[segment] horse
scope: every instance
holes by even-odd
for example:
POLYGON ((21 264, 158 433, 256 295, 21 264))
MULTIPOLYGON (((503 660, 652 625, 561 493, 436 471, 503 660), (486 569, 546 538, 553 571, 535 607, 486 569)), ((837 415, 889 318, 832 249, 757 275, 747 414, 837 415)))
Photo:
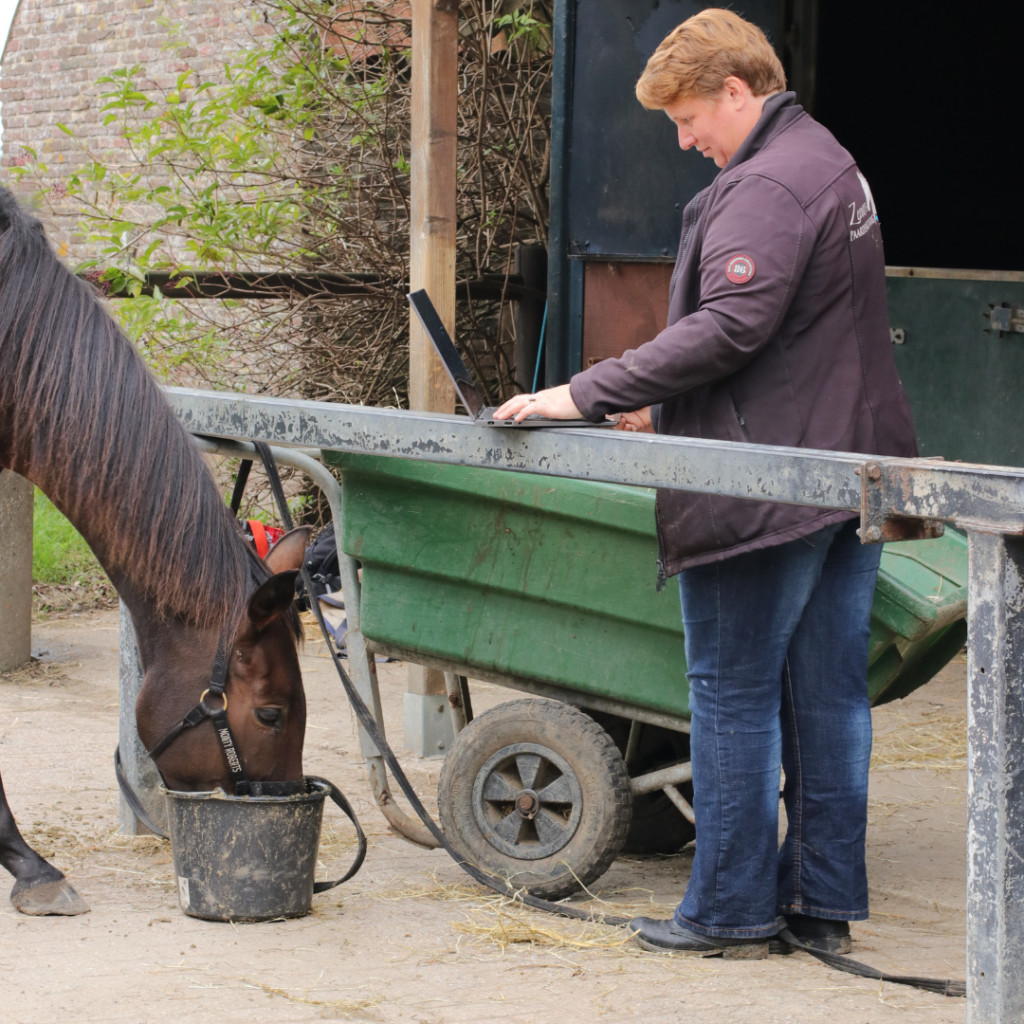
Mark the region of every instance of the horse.
MULTIPOLYGON (((73 275, 53 253, 40 221, 22 209, 12 192, 0 186, 0 466, 24 476, 43 491, 84 537, 130 612, 136 633, 144 680, 136 705, 137 733, 151 751, 210 687, 212 667, 227 658, 225 699, 228 724, 246 774, 252 781, 301 781, 306 705, 297 651, 302 634, 295 602, 295 582, 311 532, 307 526, 290 531, 262 561, 240 530, 205 463, 136 350, 105 309, 95 286, 73 275)), ((63 873, 30 848, 19 832, 0 780, 0 864, 15 877, 10 902, 23 913, 73 915, 89 910, 63 873)), ((154 759, 168 789, 204 792, 229 785, 229 770, 213 727, 205 724, 184 731, 154 759)))

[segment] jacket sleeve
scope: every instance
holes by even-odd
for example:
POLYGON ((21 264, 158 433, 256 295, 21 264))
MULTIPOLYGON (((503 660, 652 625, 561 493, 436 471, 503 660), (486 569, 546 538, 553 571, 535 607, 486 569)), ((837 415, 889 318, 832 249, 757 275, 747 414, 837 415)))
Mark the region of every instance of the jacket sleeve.
POLYGON ((734 184, 717 200, 704 233, 700 262, 700 303, 698 309, 661 332, 653 340, 614 359, 606 359, 572 378, 569 392, 584 417, 598 423, 606 413, 641 408, 730 375, 747 363, 779 328, 810 258, 816 236, 804 211, 790 191, 769 178, 751 174, 734 184), (731 261, 740 256, 753 274, 729 274, 731 261))

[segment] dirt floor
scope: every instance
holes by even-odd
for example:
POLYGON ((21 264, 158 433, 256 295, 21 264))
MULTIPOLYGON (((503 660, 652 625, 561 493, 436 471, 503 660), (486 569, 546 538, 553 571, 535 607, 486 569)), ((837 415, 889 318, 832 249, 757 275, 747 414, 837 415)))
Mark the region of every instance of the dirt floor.
MULTIPOLYGON (((99 610, 35 624, 33 644, 41 660, 30 669, 0 677, 0 768, 11 805, 29 842, 66 872, 93 910, 75 919, 24 917, 0 900, 0 1017, 11 1024, 70 1022, 299 1022, 326 1018, 421 1022, 509 1022, 539 1024, 600 1020, 658 1022, 821 1022, 961 1022, 966 1002, 838 974, 802 954, 756 962, 681 959, 641 951, 623 941, 621 932, 509 908, 483 894, 439 851, 422 851, 392 836, 370 800, 351 714, 321 644, 308 642, 303 665, 309 702, 305 770, 331 778, 349 794, 369 834, 370 850, 363 872, 340 888, 315 898, 312 915, 285 923, 234 925, 196 921, 179 912, 169 846, 156 839, 118 836, 118 797, 110 759, 117 740, 117 612, 99 610)), ((854 926, 855 956, 887 971, 964 978, 966 725, 965 665, 961 659, 910 699, 877 710, 868 849, 872 920, 854 926)), ((692 853, 669 858, 621 858, 594 890, 611 912, 668 915, 684 890, 692 853)), ((347 863, 353 843, 341 815, 328 811, 321 878, 347 863)), ((400 745, 404 665, 380 666, 388 733, 400 745)), ((404 764, 432 808, 440 761, 406 757, 404 764)), ((515 696, 491 685, 474 684, 473 699, 478 711, 515 696)))

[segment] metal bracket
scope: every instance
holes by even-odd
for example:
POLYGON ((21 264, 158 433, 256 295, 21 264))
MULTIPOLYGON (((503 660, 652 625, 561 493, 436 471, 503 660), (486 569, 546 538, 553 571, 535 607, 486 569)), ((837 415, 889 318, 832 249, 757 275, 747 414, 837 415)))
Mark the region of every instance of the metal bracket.
POLYGON ((911 540, 932 539, 943 535, 945 527, 941 521, 927 518, 913 518, 896 514, 894 510, 905 503, 903 475, 898 472, 886 472, 890 469, 880 462, 865 462, 855 473, 861 478, 861 526, 858 532, 862 543, 867 544, 911 540))
POLYGON ((1009 332, 1024 333, 1024 309, 1011 307, 1005 302, 998 306, 990 305, 989 310, 982 315, 990 321, 990 327, 985 329, 985 333, 995 332, 1001 338, 1004 334, 1009 332))

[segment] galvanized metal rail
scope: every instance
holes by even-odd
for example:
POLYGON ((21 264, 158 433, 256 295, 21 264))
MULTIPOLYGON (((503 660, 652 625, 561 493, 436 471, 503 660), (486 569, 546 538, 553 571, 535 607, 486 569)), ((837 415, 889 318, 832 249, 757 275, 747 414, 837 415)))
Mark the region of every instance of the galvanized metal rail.
POLYGON ((967 993, 969 1024, 1015 1024, 1024 1018, 1024 821, 1024 559, 1024 470, 679 438, 572 429, 533 431, 478 428, 467 418, 170 388, 167 394, 184 425, 196 434, 243 440, 261 440, 275 445, 354 452, 643 486, 653 486, 859 512, 863 537, 870 542, 938 532, 935 524, 950 523, 968 531, 969 544, 967 993))

